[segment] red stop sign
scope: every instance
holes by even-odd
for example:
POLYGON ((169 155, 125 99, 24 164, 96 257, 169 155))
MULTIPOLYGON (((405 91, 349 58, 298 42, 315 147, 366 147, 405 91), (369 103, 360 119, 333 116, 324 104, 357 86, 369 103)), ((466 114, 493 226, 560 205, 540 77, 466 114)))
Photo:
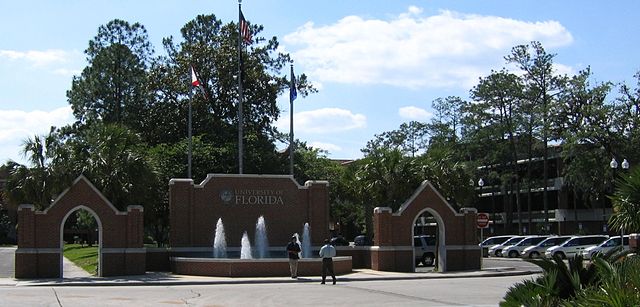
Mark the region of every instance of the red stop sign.
POLYGON ((477 213, 477 227, 480 228, 487 228, 489 224, 490 218, 489 220, 489 215, 486 213, 477 213))

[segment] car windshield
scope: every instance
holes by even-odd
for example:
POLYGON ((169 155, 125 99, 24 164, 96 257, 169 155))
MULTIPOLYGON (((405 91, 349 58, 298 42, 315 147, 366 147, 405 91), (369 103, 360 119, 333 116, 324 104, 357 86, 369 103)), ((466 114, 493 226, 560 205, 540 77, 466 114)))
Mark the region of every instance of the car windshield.
POLYGON ((559 244, 563 242, 569 238, 567 237, 560 237, 558 238, 549 238, 539 243, 538 246, 543 247, 550 246, 554 246, 559 244))
POLYGON ((603 242, 601 246, 603 247, 607 247, 616 246, 620 245, 620 238, 612 238, 608 240, 604 242, 603 242))
POLYGON ((504 243, 503 242, 503 246, 508 246, 513 245, 519 242, 524 238, 520 237, 515 237, 510 239, 504 243))
POLYGON ((531 245, 532 238, 527 238, 529 239, 525 239, 521 241, 516 245, 518 246, 526 246, 531 245))

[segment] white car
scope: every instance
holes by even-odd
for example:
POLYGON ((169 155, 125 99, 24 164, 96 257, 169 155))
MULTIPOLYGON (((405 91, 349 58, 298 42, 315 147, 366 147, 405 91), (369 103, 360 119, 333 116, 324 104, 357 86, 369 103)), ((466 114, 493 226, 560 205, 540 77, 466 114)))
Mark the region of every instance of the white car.
POLYGON ((493 246, 494 247, 489 248, 488 252, 489 256, 502 257, 502 253, 503 249, 515 244, 516 244, 525 238, 525 236, 515 236, 501 244, 493 246))
POLYGON ((488 257, 488 250, 493 247, 495 246, 503 243, 514 236, 515 235, 504 235, 500 236, 496 236, 490 237, 486 239, 479 244, 482 250, 483 257, 488 257))
POLYGON ((560 257, 561 259, 565 259, 582 253, 582 251, 589 247, 597 245, 603 242, 609 238, 605 235, 589 235, 585 236, 575 236, 560 245, 549 248, 545 253, 546 258, 552 258, 556 256, 560 257))
POLYGON ((521 258, 537 258, 543 256, 548 248, 561 244, 567 240, 571 238, 571 236, 554 236, 546 239, 542 241, 536 245, 525 248, 521 253, 521 258))
POLYGON ((516 244, 507 247, 502 250, 502 256, 512 258, 520 257, 521 253, 524 249, 533 245, 536 245, 547 238, 547 236, 528 236, 516 244))
MULTIPOLYGON (((620 236, 614 236, 603 242, 599 245, 590 247, 582 251, 582 256, 583 254, 584 259, 591 259, 594 255, 599 254, 605 254, 611 250, 617 247, 621 246, 620 236)), ((629 250, 629 236, 623 236, 623 250, 629 250)))

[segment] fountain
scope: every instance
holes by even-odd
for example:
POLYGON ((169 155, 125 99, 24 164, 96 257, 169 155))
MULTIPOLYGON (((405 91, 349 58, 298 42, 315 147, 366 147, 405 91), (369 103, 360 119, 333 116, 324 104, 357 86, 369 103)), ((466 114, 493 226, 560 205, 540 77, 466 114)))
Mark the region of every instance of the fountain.
POLYGON ((308 223, 305 223, 303 229, 302 242, 301 246, 303 258, 312 258, 311 242, 310 235, 310 227, 308 223))
MULTIPOLYGON (((270 258, 268 245, 266 224, 264 217, 260 216, 257 221, 256 226, 255 253, 252 258, 252 249, 247 231, 243 232, 241 242, 239 259, 229 258, 223 223, 221 218, 217 221, 214 239, 213 258, 188 256, 170 257, 172 273, 190 275, 237 277, 264 276, 289 276, 289 260, 283 251, 281 258, 270 258)), ((298 275, 303 276, 317 275, 321 271, 322 259, 312 256, 310 232, 310 225, 305 222, 301 241, 298 233, 293 234, 301 247, 303 258, 299 261, 298 275)), ((334 257, 334 269, 337 275, 351 272, 352 264, 351 257, 334 257)), ((236 251, 232 248, 231 252, 236 251)))
MULTIPOLYGON (((293 235, 296 239, 296 242, 301 248, 302 251, 302 245, 300 239, 300 237, 298 233, 294 233, 293 235)), ((299 258, 302 258, 302 252, 299 252, 298 255, 299 258)))
POLYGON ((244 231, 241 241, 241 248, 240 259, 252 259, 252 256, 250 242, 248 236, 247 231, 244 231))
POLYGON ((227 245, 226 241, 224 228, 223 223, 221 218, 219 218, 216 224, 213 247, 213 258, 227 258, 227 250, 226 252, 227 245))
POLYGON ((260 216, 257 221, 256 226, 255 242, 256 254, 256 258, 267 258, 269 249, 268 245, 267 234, 266 226, 264 216, 260 216))

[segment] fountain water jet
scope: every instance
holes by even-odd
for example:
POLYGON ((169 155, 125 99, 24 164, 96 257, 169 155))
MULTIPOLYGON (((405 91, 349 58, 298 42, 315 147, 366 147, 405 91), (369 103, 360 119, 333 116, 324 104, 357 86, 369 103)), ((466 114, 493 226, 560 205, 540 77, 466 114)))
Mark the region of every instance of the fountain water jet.
POLYGON ((226 252, 227 245, 226 241, 224 228, 223 223, 221 218, 219 218, 216 224, 213 247, 213 258, 227 258, 227 250, 226 252))
POLYGON ((305 223, 303 229, 302 242, 301 246, 303 258, 311 258, 312 256, 311 245, 310 232, 310 228, 309 223, 305 223))
POLYGON ((244 231, 241 241, 241 248, 240 259, 252 259, 251 247, 250 242, 248 235, 246 231, 244 231))
POLYGON ((267 233, 265 221, 264 216, 260 216, 256 224, 256 235, 255 242, 256 254, 257 258, 268 258, 268 251, 269 247, 268 246, 267 233))

